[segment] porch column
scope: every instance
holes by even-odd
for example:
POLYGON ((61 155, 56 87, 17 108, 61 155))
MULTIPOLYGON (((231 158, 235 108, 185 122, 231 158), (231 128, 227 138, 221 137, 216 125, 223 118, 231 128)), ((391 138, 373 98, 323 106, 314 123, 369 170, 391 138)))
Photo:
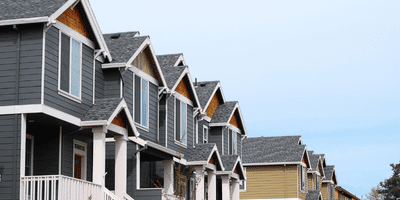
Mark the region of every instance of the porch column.
POLYGON ((230 179, 229 175, 223 175, 221 176, 222 182, 222 200, 230 200, 230 182, 229 177, 230 179))
POLYGON ((239 184, 239 180, 235 179, 233 179, 232 182, 232 200, 240 200, 239 184))
POLYGON ((121 199, 125 199, 123 197, 126 192, 126 188, 127 168, 127 144, 128 138, 125 136, 114 136, 115 144, 115 195, 121 199))
POLYGON ((105 127, 94 127, 93 129, 92 127, 93 137, 93 182, 100 185, 105 186, 104 184, 105 168, 105 136, 107 131, 105 127))
POLYGON ((196 173, 195 178, 195 182, 197 186, 196 190, 195 188, 196 194, 196 200, 203 200, 204 198, 204 167, 202 166, 195 166, 194 168, 196 173))
POLYGON ((174 191, 174 161, 172 160, 165 160, 163 161, 164 169, 164 181, 163 185, 164 189, 164 193, 169 195, 173 195, 174 191))
POLYGON ((216 175, 215 171, 210 171, 212 170, 208 171, 208 200, 216 200, 216 175))

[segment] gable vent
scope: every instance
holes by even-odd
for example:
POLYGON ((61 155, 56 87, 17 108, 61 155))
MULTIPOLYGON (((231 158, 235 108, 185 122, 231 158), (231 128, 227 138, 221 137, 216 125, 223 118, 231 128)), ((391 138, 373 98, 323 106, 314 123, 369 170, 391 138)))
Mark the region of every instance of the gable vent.
POLYGON ((114 39, 118 39, 119 38, 121 34, 114 34, 110 36, 112 37, 110 38, 114 39))

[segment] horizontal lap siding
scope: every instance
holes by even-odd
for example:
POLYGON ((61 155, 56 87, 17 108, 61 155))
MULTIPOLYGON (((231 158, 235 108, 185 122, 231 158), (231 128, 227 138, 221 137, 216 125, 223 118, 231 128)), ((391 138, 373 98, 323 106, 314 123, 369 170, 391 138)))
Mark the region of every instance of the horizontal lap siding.
POLYGON ((101 64, 98 60, 96 60, 95 65, 95 99, 100 99, 104 98, 104 79, 104 75, 101 64))
POLYGON ((209 143, 215 143, 217 146, 218 150, 221 156, 223 154, 222 149, 222 127, 211 127, 209 130, 209 143))
POLYGON ((103 70, 104 76, 104 98, 119 98, 121 97, 120 92, 121 88, 120 87, 120 78, 121 76, 119 70, 118 72, 118 68, 113 68, 115 69, 107 69, 103 70))
POLYGON ((174 99, 171 95, 171 97, 167 99, 167 135, 167 145, 168 149, 174 142, 174 138, 173 140, 175 128, 174 123, 174 108, 175 110, 174 103, 174 99), (172 136, 172 141, 171 139, 172 136))
POLYGON ((300 166, 298 166, 298 190, 299 198, 303 200, 307 199, 306 198, 307 190, 308 192, 307 187, 308 183, 307 182, 307 168, 305 167, 303 167, 304 172, 305 176, 305 190, 303 191, 301 191, 301 175, 300 166))
POLYGON ((240 193, 241 199, 254 199, 287 198, 297 198, 297 166, 259 166, 255 167, 246 167, 247 183, 247 191, 240 193))
POLYGON ((5 28, 0 31, 0 95, 0 106, 14 105, 18 104, 22 105, 29 104, 39 104, 41 101, 41 83, 42 61, 43 26, 40 23, 35 25, 28 25, 18 26, 20 33, 20 40, 19 53, 18 50, 18 36, 17 32, 10 28, 5 28), (16 93, 17 79, 19 79, 18 98, 19 102, 16 102, 16 93), (17 70, 19 66, 19 76, 17 78, 17 70), (18 52, 19 54, 19 65, 18 64, 18 52))
POLYGON ((124 75, 124 85, 123 83, 124 89, 124 98, 128 106, 128 109, 131 115, 133 115, 133 72, 129 70, 127 70, 124 75))
POLYGON ((237 154, 240 156, 242 156, 242 141, 241 139, 242 135, 238 133, 237 134, 237 138, 236 136, 237 140, 237 154))
POLYGON ((226 155, 230 154, 229 151, 229 136, 230 138, 229 133, 229 128, 223 128, 223 152, 224 150, 223 154, 226 155))
POLYGON ((308 173, 307 176, 307 189, 310 190, 315 190, 315 182, 314 184, 315 180, 314 182, 315 178, 315 175, 311 173, 308 173))
POLYGON ((127 155, 127 194, 128 194, 136 199, 135 195, 136 191, 136 155, 133 153, 136 149, 136 144, 132 143, 133 142, 128 142, 127 145, 128 154, 127 155))
POLYGON ((166 95, 163 95, 162 100, 160 100, 159 107, 159 128, 159 144, 163 146, 166 146, 166 121, 167 123, 166 116, 166 108, 167 110, 166 102, 167 104, 166 99, 167 99, 166 95))
POLYGON ((80 103, 77 102, 65 97, 58 94, 58 67, 59 43, 56 42, 59 40, 59 33, 57 28, 53 27, 47 31, 46 36, 45 80, 45 104, 74 116, 80 118, 85 114, 92 104, 93 96, 93 75, 92 77, 93 69, 93 57, 94 51, 89 47, 83 44, 82 45, 82 67, 81 98, 82 102, 80 103))
POLYGON ((0 118, 0 172, 2 175, 2 180, 0 184, 0 200, 19 199, 19 191, 20 169, 20 153, 21 145, 20 143, 21 139, 20 135, 21 120, 20 115, 1 115, 0 118))
MULTIPOLYGON (((205 120, 200 120, 202 121, 198 121, 198 141, 201 145, 203 142, 203 125, 204 125, 208 128, 209 128, 209 122, 208 122, 205 120)), ((208 140, 209 144, 211 142, 210 139, 208 140)), ((209 130, 209 136, 210 134, 210 129, 207 130, 209 130)))
POLYGON ((149 140, 153 142, 158 143, 157 139, 158 125, 157 123, 158 119, 158 87, 150 82, 149 83, 149 131, 144 130, 139 127, 137 129, 140 133, 140 137, 141 137, 146 140, 149 140))

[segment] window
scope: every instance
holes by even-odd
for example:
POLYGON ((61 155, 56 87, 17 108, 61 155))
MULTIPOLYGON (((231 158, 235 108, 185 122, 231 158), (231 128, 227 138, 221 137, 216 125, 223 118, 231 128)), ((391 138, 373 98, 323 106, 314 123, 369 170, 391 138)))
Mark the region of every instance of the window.
POLYGON ((315 179, 316 185, 316 190, 319 190, 319 182, 318 175, 315 175, 315 177, 316 181, 315 179))
POLYGON ((302 165, 300 165, 301 180, 301 190, 304 191, 305 191, 305 179, 304 170, 302 165))
POLYGON ((231 135, 232 141, 232 150, 231 154, 237 154, 237 133, 234 131, 233 130, 231 135))
POLYGON ((60 93, 71 97, 75 100, 81 100, 81 90, 82 52, 82 44, 74 39, 62 33, 61 34, 60 56, 59 77, 59 87, 60 93))
POLYGON ((140 163, 140 188, 154 188, 161 187, 162 189, 164 182, 164 170, 163 161, 145 161, 141 160, 140 163))
POLYGON ((87 144, 83 142, 76 140, 74 140, 74 144, 73 149, 74 147, 73 164, 73 170, 74 178, 86 180, 86 170, 87 150, 87 144))
POLYGON ((208 127, 204 125, 203 126, 203 143, 208 143, 208 127))
POLYGON ((333 184, 331 184, 330 187, 330 199, 333 199, 333 184))
POLYGON ((146 128, 149 128, 149 81, 146 80, 138 76, 135 76, 135 122, 140 125, 141 125, 146 128))
POLYGON ((187 146, 187 104, 177 99, 175 99, 175 140, 187 146))
POLYGON ((25 176, 32 176, 33 174, 33 148, 34 140, 33 136, 27 134, 26 139, 26 150, 25 165, 25 176))

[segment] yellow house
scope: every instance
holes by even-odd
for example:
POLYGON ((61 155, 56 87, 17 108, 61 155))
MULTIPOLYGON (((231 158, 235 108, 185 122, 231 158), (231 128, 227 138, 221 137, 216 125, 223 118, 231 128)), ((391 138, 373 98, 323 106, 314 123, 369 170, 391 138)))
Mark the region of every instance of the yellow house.
POLYGON ((308 154, 310 159, 311 169, 308 171, 307 176, 308 190, 321 190, 322 184, 322 180, 325 176, 324 170, 323 167, 322 155, 318 154, 314 154, 314 152, 312 151, 308 151, 308 154))
POLYGON ((336 199, 334 194, 336 185, 338 184, 335 170, 334 165, 326 165, 328 166, 324 167, 325 177, 322 181, 322 184, 321 191, 323 199, 336 199))
POLYGON ((242 200, 269 199, 281 199, 306 200, 306 196, 308 191, 307 175, 307 171, 311 168, 307 151, 305 145, 301 145, 301 140, 300 136, 286 136, 284 137, 267 137, 247 138, 243 140, 243 165, 245 168, 247 179, 242 188, 240 196, 242 200))
POLYGON ((351 193, 340 186, 336 186, 335 191, 335 199, 342 200, 360 200, 359 198, 351 193))

